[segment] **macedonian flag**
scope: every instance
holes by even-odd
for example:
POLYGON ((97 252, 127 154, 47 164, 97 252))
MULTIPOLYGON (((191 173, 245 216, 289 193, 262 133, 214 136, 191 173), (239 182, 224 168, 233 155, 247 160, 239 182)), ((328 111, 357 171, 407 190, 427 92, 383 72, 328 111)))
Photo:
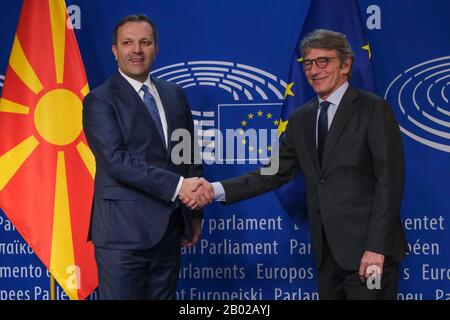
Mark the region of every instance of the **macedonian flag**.
POLYGON ((98 282, 92 244, 87 242, 95 166, 94 158, 85 140, 82 125, 82 100, 89 90, 84 68, 74 33, 67 15, 65 2, 61 0, 24 0, 6 74, 0 105, 0 206, 20 233, 71 299, 85 299, 97 286, 98 282))

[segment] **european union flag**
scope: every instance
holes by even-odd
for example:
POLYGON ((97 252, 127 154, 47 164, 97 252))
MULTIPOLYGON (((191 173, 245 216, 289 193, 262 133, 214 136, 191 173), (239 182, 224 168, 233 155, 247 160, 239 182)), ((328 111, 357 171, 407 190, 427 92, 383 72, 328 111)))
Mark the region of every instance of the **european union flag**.
POLYGON ((275 118, 274 114, 278 113, 281 103, 256 103, 254 104, 223 104, 218 106, 219 114, 219 128, 222 138, 217 145, 217 151, 220 155, 218 159, 226 163, 256 164, 260 162, 263 164, 267 163, 278 143, 278 130, 279 120, 275 118))
MULTIPOLYGON (((328 29, 345 34, 355 54, 352 70, 351 85, 368 91, 376 92, 374 73, 370 61, 371 53, 369 45, 365 35, 357 0, 342 0, 338 1, 320 0, 312 0, 292 58, 289 80, 286 88, 285 99, 281 113, 280 126, 280 132, 284 132, 290 113, 311 99, 317 96, 309 85, 302 69, 300 46, 301 41, 306 34, 317 29, 328 29)), ((299 175, 296 179, 277 189, 276 193, 283 207, 291 216, 296 223, 303 223, 306 219, 306 188, 303 175, 299 175)))

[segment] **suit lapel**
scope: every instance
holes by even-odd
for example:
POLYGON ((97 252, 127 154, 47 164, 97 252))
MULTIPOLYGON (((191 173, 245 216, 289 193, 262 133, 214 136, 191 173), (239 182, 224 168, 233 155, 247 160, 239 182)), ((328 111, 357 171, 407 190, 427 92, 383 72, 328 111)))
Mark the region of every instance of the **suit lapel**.
POLYGON ((357 105, 355 101, 357 97, 357 92, 354 88, 349 87, 343 97, 339 105, 329 131, 327 135, 325 144, 324 148, 322 172, 325 169, 328 162, 334 146, 337 140, 345 126, 349 120, 355 109, 357 105))
MULTIPOLYGON (((123 98, 125 104, 130 108, 135 108, 139 109, 140 113, 146 114, 145 118, 149 124, 152 128, 154 135, 160 139, 161 143, 164 143, 161 140, 155 124, 144 103, 139 95, 127 80, 120 75, 120 73, 116 73, 113 77, 115 84, 115 89, 119 92, 119 96, 123 98)), ((160 146, 164 149, 166 147, 160 146)))
POLYGON ((169 108, 170 105, 168 95, 166 91, 165 87, 161 82, 160 80, 154 77, 150 77, 153 82, 157 90, 161 100, 165 115, 167 123, 167 133, 168 137, 167 146, 168 154, 170 154, 172 143, 170 138, 173 130, 173 123, 172 119, 170 115, 171 115, 169 108))
POLYGON ((116 90, 119 91, 119 96, 123 98, 125 104, 129 107, 136 108, 140 110, 140 112, 146 114, 148 122, 152 124, 151 125, 156 131, 156 128, 150 115, 148 112, 146 107, 139 95, 127 80, 120 75, 120 73, 116 73, 113 77, 114 81, 116 85, 116 90))
POLYGON ((310 156, 315 168, 318 173, 320 172, 320 168, 318 158, 316 144, 316 120, 317 116, 318 100, 314 100, 306 106, 307 110, 306 112, 305 131, 305 142, 307 150, 310 156))

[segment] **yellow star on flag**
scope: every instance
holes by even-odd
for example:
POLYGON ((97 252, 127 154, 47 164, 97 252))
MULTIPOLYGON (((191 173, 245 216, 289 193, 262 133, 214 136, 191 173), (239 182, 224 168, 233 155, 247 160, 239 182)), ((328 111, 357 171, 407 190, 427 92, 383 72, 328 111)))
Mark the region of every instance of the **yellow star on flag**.
POLYGON ((361 48, 368 51, 369 60, 371 57, 371 52, 370 45, 368 44, 364 46, 361 48))
POLYGON ((278 136, 282 136, 280 135, 285 132, 288 122, 288 120, 284 121, 280 118, 278 128, 278 136))
POLYGON ((257 113, 258 117, 262 117, 263 113, 263 111, 259 110, 257 113))
POLYGON ((288 96, 294 96, 294 93, 292 92, 292 88, 294 84, 294 82, 287 84, 285 91, 284 98, 286 98, 288 96))
POLYGON ((241 123, 242 126, 246 126, 247 124, 247 123, 244 119, 241 123))
POLYGON ((249 146, 249 151, 252 152, 254 151, 254 147, 253 146, 249 146))
POLYGON ((270 113, 269 113, 265 116, 267 116, 267 119, 271 119, 272 118, 272 114, 270 113))
POLYGON ((272 147, 270 146, 268 146, 267 149, 268 151, 272 151, 272 147))
POLYGON ((275 124, 273 125, 278 126, 279 122, 280 121, 276 120, 272 122, 275 124))
POLYGON ((245 139, 242 139, 241 142, 242 145, 246 145, 246 143, 247 143, 245 139))
POLYGON ((251 113, 249 114, 248 115, 248 119, 253 119, 254 115, 251 113))

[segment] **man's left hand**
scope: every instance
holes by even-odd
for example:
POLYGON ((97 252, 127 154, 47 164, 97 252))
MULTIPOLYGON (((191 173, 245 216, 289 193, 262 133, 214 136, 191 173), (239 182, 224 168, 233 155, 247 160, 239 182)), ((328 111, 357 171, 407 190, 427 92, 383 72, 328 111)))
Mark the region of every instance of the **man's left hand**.
POLYGON ((184 239, 182 245, 185 247, 190 247, 195 245, 198 241, 200 239, 201 233, 202 219, 200 218, 194 218, 192 219, 193 229, 193 234, 191 239, 184 239))

